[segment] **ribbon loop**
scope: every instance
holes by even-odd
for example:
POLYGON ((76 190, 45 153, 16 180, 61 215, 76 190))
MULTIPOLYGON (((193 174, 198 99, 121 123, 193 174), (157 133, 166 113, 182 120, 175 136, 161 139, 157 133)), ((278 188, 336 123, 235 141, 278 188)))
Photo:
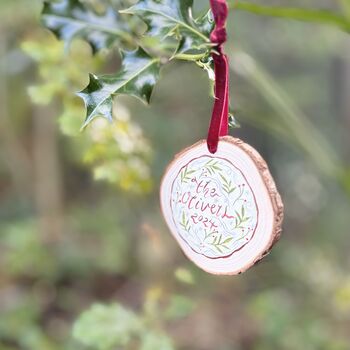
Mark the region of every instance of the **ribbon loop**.
POLYGON ((210 36, 211 42, 216 44, 221 45, 226 42, 227 38, 226 27, 226 22, 228 15, 228 7, 226 1, 227 0, 210 0, 210 3, 214 19, 216 25, 210 36))
POLYGON ((215 79, 215 100, 207 140, 208 148, 211 153, 216 153, 220 136, 224 136, 228 134, 229 93, 229 71, 228 58, 223 52, 223 44, 227 41, 226 23, 228 12, 228 8, 226 0, 210 0, 210 3, 215 22, 215 27, 211 34, 210 38, 212 43, 216 44, 216 52, 212 54, 214 63, 215 79))

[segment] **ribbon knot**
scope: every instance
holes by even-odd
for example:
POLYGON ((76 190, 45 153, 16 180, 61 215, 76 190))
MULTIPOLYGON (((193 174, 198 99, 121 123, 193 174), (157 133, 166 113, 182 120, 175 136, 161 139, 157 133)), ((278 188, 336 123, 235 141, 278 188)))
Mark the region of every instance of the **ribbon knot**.
POLYGON ((223 44, 227 41, 226 23, 228 15, 228 8, 226 0, 210 0, 210 3, 215 23, 215 27, 210 36, 210 39, 212 43, 216 44, 216 51, 212 55, 214 63, 215 79, 215 100, 207 140, 208 148, 211 153, 215 153, 217 150, 219 138, 228 134, 229 94, 229 70, 228 59, 223 50, 223 44))
POLYGON ((210 3, 215 23, 215 27, 210 36, 211 42, 215 43, 219 45, 220 45, 226 42, 227 37, 226 28, 226 22, 228 14, 228 7, 226 1, 227 0, 210 0, 210 3))
POLYGON ((226 28, 222 27, 224 28, 217 28, 216 30, 211 33, 210 38, 211 42, 217 44, 220 48, 224 42, 225 43, 227 39, 227 35, 226 28))

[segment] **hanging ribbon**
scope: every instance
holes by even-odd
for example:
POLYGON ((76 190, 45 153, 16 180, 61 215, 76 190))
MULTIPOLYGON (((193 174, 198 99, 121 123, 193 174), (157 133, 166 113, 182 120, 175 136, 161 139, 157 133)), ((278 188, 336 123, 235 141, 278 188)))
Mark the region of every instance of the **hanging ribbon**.
POLYGON ((207 140, 208 148, 211 153, 215 153, 218 147, 219 137, 228 135, 229 102, 229 70, 228 59, 223 50, 223 44, 227 41, 226 23, 228 12, 228 8, 226 0, 210 0, 210 3, 215 23, 215 27, 211 34, 210 38, 212 43, 215 44, 215 51, 212 55, 214 63, 215 79, 215 100, 207 140))

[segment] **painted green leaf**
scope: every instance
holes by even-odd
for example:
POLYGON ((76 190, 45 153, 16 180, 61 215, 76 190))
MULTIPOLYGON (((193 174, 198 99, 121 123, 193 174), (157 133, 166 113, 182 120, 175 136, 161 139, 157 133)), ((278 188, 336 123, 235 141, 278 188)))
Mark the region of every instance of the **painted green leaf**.
POLYGON ((240 221, 242 220, 242 218, 239 212, 237 211, 235 211, 235 212, 237 216, 240 221))
POLYGON ((209 34, 212 27, 212 22, 208 14, 196 20, 192 17, 192 10, 193 0, 140 0, 138 3, 128 9, 121 11, 123 13, 134 14, 138 16, 147 24, 148 28, 146 35, 163 39, 170 36, 178 39, 179 43, 176 53, 177 54, 195 50, 204 50, 210 46, 209 34))
POLYGON ((185 224, 186 220, 184 211, 182 214, 182 223, 185 224))
POLYGON ((143 49, 140 48, 134 51, 122 52, 122 66, 120 71, 114 75, 106 75, 100 76, 90 75, 90 81, 87 87, 78 94, 84 101, 86 106, 87 112, 86 119, 83 127, 87 126, 95 117, 101 116, 111 120, 113 107, 113 97, 117 95, 124 94, 130 95, 139 98, 145 103, 149 103, 154 86, 159 78, 160 68, 160 59, 149 56, 143 49))
POLYGON ((188 170, 188 167, 186 167, 181 173, 181 181, 182 183, 186 183, 191 179, 190 175, 196 172, 194 171, 196 170, 188 170))
POLYGON ((215 246, 215 247, 220 253, 224 253, 223 252, 220 248, 219 246, 215 246))
POLYGON ((94 52, 111 46, 115 41, 128 36, 125 23, 121 20, 120 16, 116 10, 109 5, 102 14, 97 13, 85 3, 75 0, 63 0, 58 2, 44 2, 44 7, 42 13, 42 20, 43 24, 68 45, 75 38, 79 37, 89 42, 94 52))
POLYGON ((233 237, 230 237, 226 239, 223 243, 224 244, 230 243, 233 239, 233 237))

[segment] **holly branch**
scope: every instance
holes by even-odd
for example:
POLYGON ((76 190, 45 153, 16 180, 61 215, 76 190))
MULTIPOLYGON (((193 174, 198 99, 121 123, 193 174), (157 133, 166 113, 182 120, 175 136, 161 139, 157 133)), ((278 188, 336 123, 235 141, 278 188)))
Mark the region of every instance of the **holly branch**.
MULTIPOLYGON (((117 47, 121 50, 122 62, 120 71, 113 74, 98 76, 90 73, 90 81, 87 87, 79 94, 84 100, 87 111, 84 127, 97 117, 101 116, 110 120, 113 113, 113 100, 115 96, 122 94, 134 96, 149 104, 154 87, 159 80, 161 68, 172 60, 184 60, 194 62, 199 66, 207 71, 210 79, 214 77, 211 59, 212 46, 209 39, 213 24, 210 11, 206 11, 198 17, 193 17, 193 0, 140 0, 134 5, 126 0, 105 0, 97 2, 82 0, 60 0, 53 2, 45 0, 42 15, 43 24, 54 33, 57 37, 65 42, 67 49, 74 38, 79 38, 88 42, 91 46, 94 53, 104 50, 110 50, 117 47)), ((311 22, 335 26, 347 32, 350 32, 350 13, 349 0, 339 0, 339 12, 327 10, 292 7, 268 6, 246 1, 227 0, 231 9, 248 12, 254 14, 311 22)))
POLYGON ((83 127, 87 126, 91 121, 100 116, 111 120, 113 113, 113 100, 115 96, 123 94, 136 97, 145 103, 149 103, 154 87, 159 79, 161 67, 175 59, 195 62, 212 76, 211 59, 212 44, 208 38, 213 26, 213 21, 208 11, 195 19, 192 14, 193 0, 141 0, 133 6, 125 8, 113 6, 111 2, 106 2, 103 9, 94 8, 91 4, 77 0, 62 0, 58 2, 45 2, 42 14, 42 21, 58 38, 65 41, 67 47, 76 38, 86 40, 91 46, 94 53, 117 46, 120 48, 122 64, 118 73, 98 76, 90 73, 90 81, 87 87, 78 94, 85 102, 87 113, 83 127), (146 25, 146 30, 141 29, 146 25))

